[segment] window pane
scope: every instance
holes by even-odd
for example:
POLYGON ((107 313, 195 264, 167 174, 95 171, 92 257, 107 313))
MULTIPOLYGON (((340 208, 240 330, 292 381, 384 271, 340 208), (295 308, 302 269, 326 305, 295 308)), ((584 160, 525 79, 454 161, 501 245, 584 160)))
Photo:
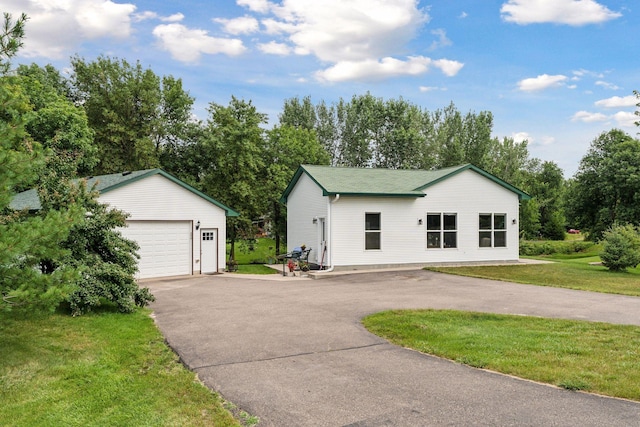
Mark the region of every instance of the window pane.
POLYGON ((441 228, 441 218, 440 214, 427 214, 427 230, 440 230, 441 228))
POLYGON ((479 235, 479 246, 482 247, 491 247, 491 232, 480 232, 479 235))
POLYGON ((489 230, 492 228, 491 225, 491 214, 480 214, 479 217, 479 229, 484 230, 489 230))
POLYGON ((440 248, 440 232, 428 232, 427 235, 427 248, 440 248))
POLYGON ((506 215, 504 214, 494 214, 494 229, 497 230, 505 230, 506 228, 506 215))
POLYGON ((380 230, 380 213, 366 213, 365 216, 365 230, 380 230))
POLYGON ((381 249, 381 245, 380 242, 381 238, 381 233, 379 232, 366 232, 365 235, 365 249, 368 250, 377 250, 381 249))
POLYGON ((495 231, 494 234, 495 241, 494 242, 494 247, 506 247, 506 231, 495 231))
POLYGON ((456 243, 457 237, 457 233, 455 232, 444 232, 444 248, 456 248, 457 242, 456 243))
POLYGON ((443 215, 444 219, 444 230, 456 230, 456 215, 454 214, 445 214, 443 215))

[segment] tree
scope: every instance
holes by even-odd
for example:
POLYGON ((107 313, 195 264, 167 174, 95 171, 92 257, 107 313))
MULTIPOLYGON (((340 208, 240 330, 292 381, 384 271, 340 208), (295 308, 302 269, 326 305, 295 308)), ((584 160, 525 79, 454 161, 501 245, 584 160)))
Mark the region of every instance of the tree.
POLYGON ((2 310, 53 310, 65 299, 71 290, 71 284, 77 276, 77 270, 70 266, 63 265, 48 274, 43 274, 40 267, 43 260, 62 258, 68 253, 60 244, 68 237, 72 224, 81 218, 82 212, 74 208, 49 211, 40 215, 31 215, 27 212, 16 212, 9 207, 10 203, 17 192, 28 188, 35 183, 38 171, 44 162, 44 151, 40 144, 33 140, 26 131, 27 120, 31 111, 28 99, 14 77, 0 77, 0 294, 2 298, 2 310))
POLYGON ((529 178, 524 187, 534 199, 538 210, 539 233, 540 237, 553 240, 564 240, 566 228, 566 220, 564 212, 565 184, 562 170, 553 162, 546 161, 542 163, 535 162, 529 173, 529 178))
POLYGON ((210 115, 203 136, 203 147, 207 154, 203 161, 206 169, 201 180, 201 190, 240 213, 240 217, 227 219, 228 228, 231 245, 230 259, 235 259, 235 241, 238 236, 242 238, 253 238, 256 232, 251 222, 261 217, 267 210, 268 200, 264 197, 265 175, 264 155, 265 149, 264 130, 260 127, 268 122, 265 114, 259 113, 253 104, 233 97, 227 107, 212 102, 208 110, 210 115))
POLYGON ((269 202, 269 216, 274 224, 276 247, 276 254, 280 254, 280 245, 281 235, 286 233, 285 220, 286 216, 285 209, 281 204, 279 200, 298 167, 303 164, 329 165, 330 157, 316 138, 315 131, 302 128, 297 128, 286 126, 277 126, 267 132, 266 145, 264 152, 264 163, 266 167, 266 188, 265 194, 269 202))
POLYGON ((126 226, 126 214, 97 201, 98 194, 87 189, 83 182, 77 185, 79 199, 86 212, 84 218, 74 224, 68 238, 60 245, 69 251, 61 262, 76 268, 80 273, 68 298, 71 311, 74 316, 88 312, 101 305, 106 301, 115 305, 120 312, 127 313, 132 312, 136 306, 145 306, 155 299, 147 288, 139 288, 134 276, 137 270, 138 244, 123 237, 118 229, 126 226))
POLYGON ((593 141, 589 150, 582 159, 578 170, 575 175, 569 200, 570 217, 576 225, 589 233, 592 239, 599 239, 606 230, 616 223, 626 223, 640 225, 640 169, 640 140, 635 139, 620 130, 614 129, 599 136, 593 141))
MULTIPOLYGON (((638 91, 634 91, 634 94, 639 101, 636 105, 637 108, 639 109, 634 112, 635 115, 640 116, 640 92, 638 91)), ((639 120, 634 123, 638 126, 640 126, 640 120, 639 120)))
POLYGON ((624 271, 628 268, 635 268, 640 262, 640 230, 632 225, 627 224, 625 225, 615 225, 604 233, 603 251, 599 254, 604 266, 613 271, 624 271))
POLYGON ((28 19, 27 15, 23 13, 15 22, 12 19, 12 15, 5 12, 3 15, 4 18, 2 28, 0 31, 0 75, 5 75, 9 72, 11 65, 11 60, 17 53, 19 49, 23 46, 24 30, 26 22, 28 19))
POLYGON ((100 161, 94 173, 108 173, 159 167, 159 157, 163 146, 177 143, 183 139, 191 114, 193 99, 183 90, 181 80, 170 77, 159 78, 151 69, 144 69, 139 62, 133 65, 124 60, 119 60, 101 56, 92 63, 78 57, 71 58, 74 71, 72 78, 76 92, 74 96, 84 107, 91 127, 95 133, 95 143, 99 151, 100 161))

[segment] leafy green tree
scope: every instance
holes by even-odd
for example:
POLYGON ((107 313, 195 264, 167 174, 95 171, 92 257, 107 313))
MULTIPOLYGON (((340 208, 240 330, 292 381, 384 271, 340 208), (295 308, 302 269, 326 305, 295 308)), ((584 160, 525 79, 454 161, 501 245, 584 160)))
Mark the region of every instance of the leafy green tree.
POLYGON ((208 110, 210 115, 204 133, 203 147, 208 156, 202 159, 206 168, 205 174, 201 179, 201 190, 240 213, 240 217, 229 218, 227 223, 231 249, 230 258, 235 260, 235 242, 237 237, 246 239, 255 237, 255 229, 251 222, 258 219, 267 212, 268 201, 264 196, 266 179, 264 159, 265 145, 264 131, 261 126, 267 123, 267 116, 257 111, 252 103, 232 97, 228 106, 211 103, 208 110))
POLYGON ((535 200, 539 211, 540 237, 553 240, 564 240, 565 236, 566 224, 564 201, 565 195, 565 182, 562 170, 553 162, 546 161, 541 164, 536 164, 531 172, 530 177, 525 186, 528 192, 535 200))
POLYGON ((0 75, 4 75, 7 74, 11 67, 11 59, 16 55, 18 51, 23 45, 24 31, 26 22, 28 19, 27 15, 23 13, 17 20, 13 21, 11 14, 5 12, 3 15, 3 21, 2 28, 0 31, 0 75))
MULTIPOLYGON (((639 109, 634 112, 635 115, 640 116, 640 92, 638 91, 634 91, 634 94, 639 101, 636 105, 637 108, 639 109)), ((640 126, 640 120, 639 120, 634 123, 638 126, 640 126)))
POLYGON ((266 193, 269 203, 269 218, 273 221, 276 244, 276 254, 280 254, 280 246, 281 236, 286 233, 286 212, 279 200, 298 167, 302 164, 329 165, 330 157, 316 138, 315 131, 302 128, 297 128, 289 126, 277 126, 267 132, 266 145, 264 152, 264 163, 266 167, 266 193))
POLYGON ((89 128, 87 116, 82 108, 74 105, 68 97, 70 89, 65 79, 60 76, 56 69, 50 66, 42 68, 34 64, 29 67, 23 66, 18 67, 19 81, 33 108, 33 112, 30 116, 26 129, 31 136, 49 150, 42 174, 53 174, 55 178, 62 179, 89 175, 98 162, 98 153, 93 141, 94 132, 89 128))
POLYGON ((312 104, 310 96, 306 96, 301 100, 297 97, 284 100, 283 110, 281 114, 279 114, 279 123, 283 126, 289 126, 295 128, 300 128, 310 130, 316 129, 318 125, 318 118, 316 112, 316 107, 312 104))
POLYGON ((40 215, 31 215, 27 212, 16 212, 10 208, 10 203, 17 192, 28 188, 35 183, 39 169, 45 160, 44 152, 41 146, 30 137, 26 130, 29 116, 32 112, 29 102, 16 78, 0 77, 0 294, 2 298, 2 310, 53 310, 65 299, 71 290, 71 284, 77 276, 77 270, 67 265, 63 265, 48 274, 42 274, 41 265, 43 260, 63 258, 68 252, 60 245, 68 237, 72 224, 81 218, 82 212, 77 209, 52 210, 40 215))
POLYGON ((589 150, 582 159, 574 180, 569 198, 569 209, 572 222, 588 233, 592 239, 599 239, 605 231, 616 223, 629 223, 635 225, 640 225, 640 147, 640 140, 635 139, 620 130, 614 129, 599 136, 593 141, 589 150))
POLYGON ((640 262, 640 229, 630 224, 624 225, 615 225, 605 232, 603 237, 603 249, 600 256, 604 266, 613 271, 623 271, 629 268, 635 268, 640 262))
POLYGON ((119 60, 101 56, 91 63, 79 57, 72 58, 73 73, 72 80, 76 92, 74 96, 84 107, 91 127, 95 133, 95 143, 99 151, 100 161, 94 173, 107 173, 150 168, 159 166, 159 157, 163 146, 170 144, 174 145, 183 139, 190 120, 193 100, 183 89, 181 80, 170 77, 159 78, 151 69, 144 69, 139 62, 133 65, 124 60, 119 60))
POLYGON ((105 303, 114 304, 120 312, 127 313, 132 312, 136 306, 145 306, 154 299, 148 289, 139 287, 134 278, 137 268, 137 255, 138 245, 122 236, 118 229, 126 226, 126 214, 98 202, 97 193, 89 191, 82 182, 78 187, 81 202, 86 211, 85 217, 74 224, 68 237, 61 245, 68 250, 67 256, 61 261, 76 268, 81 273, 67 299, 73 316, 86 313, 105 303))

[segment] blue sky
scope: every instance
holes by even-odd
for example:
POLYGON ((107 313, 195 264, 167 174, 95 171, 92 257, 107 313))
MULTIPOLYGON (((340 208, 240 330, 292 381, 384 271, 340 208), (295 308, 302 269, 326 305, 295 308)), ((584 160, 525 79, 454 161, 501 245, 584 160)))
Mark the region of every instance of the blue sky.
POLYGON ((640 90, 640 39, 639 35, 640 7, 637 0, 322 0, 219 0, 213 1, 87 0, 4 0, 0 10, 16 15, 23 11, 30 16, 24 48, 15 63, 50 63, 60 69, 68 69, 70 57, 77 54, 89 61, 101 54, 139 62, 159 74, 182 78, 186 90, 196 98, 196 114, 204 120, 209 102, 227 105, 232 95, 250 101, 274 123, 285 99, 297 96, 330 103, 368 92, 384 99, 401 97, 428 110, 444 108, 452 101, 461 112, 490 110, 494 116, 494 136, 528 140, 531 156, 555 162, 571 177, 592 140, 602 132, 617 127, 635 136, 640 129, 634 125, 637 100, 632 90, 640 90))

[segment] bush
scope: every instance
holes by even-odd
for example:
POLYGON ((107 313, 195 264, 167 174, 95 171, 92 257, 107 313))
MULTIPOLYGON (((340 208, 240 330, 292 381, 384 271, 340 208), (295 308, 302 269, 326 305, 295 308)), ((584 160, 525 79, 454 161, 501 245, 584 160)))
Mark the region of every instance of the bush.
POLYGON ((586 252, 594 246, 594 242, 576 241, 532 241, 520 240, 520 255, 529 256, 535 256, 561 254, 569 255, 576 253, 586 252))
POLYGON ((613 271, 623 271, 629 268, 633 268, 640 264, 640 230, 631 224, 624 225, 615 225, 604 233, 603 250, 600 255, 603 265, 613 271))

